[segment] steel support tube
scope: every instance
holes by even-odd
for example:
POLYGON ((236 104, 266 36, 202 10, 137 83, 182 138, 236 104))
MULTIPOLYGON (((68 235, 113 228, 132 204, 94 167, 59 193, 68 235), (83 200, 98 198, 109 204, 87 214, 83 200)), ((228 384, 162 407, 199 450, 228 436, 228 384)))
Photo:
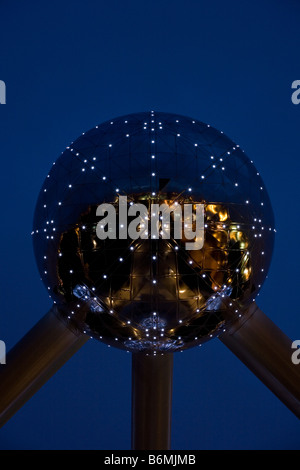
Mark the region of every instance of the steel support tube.
POLYGON ((4 425, 40 388, 89 338, 85 335, 71 331, 59 318, 56 314, 56 309, 53 308, 17 343, 7 355, 6 364, 0 366, 0 426, 4 425))
POLYGON ((287 337, 255 304, 226 332, 219 336, 219 338, 269 389, 300 419, 300 365, 293 364, 291 357, 293 352, 292 345, 292 340, 287 337))
POLYGON ((137 450, 170 450, 171 430, 172 394, 173 364, 173 354, 157 355, 147 355, 140 353, 132 353, 132 449, 137 450))

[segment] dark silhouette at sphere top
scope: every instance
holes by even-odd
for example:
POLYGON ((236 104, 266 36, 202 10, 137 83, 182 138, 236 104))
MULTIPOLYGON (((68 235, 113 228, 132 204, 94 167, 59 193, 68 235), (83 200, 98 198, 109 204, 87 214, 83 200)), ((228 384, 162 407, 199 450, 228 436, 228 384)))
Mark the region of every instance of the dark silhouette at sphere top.
POLYGON ((147 353, 173 352, 200 344, 226 329, 232 320, 228 318, 228 309, 239 314, 255 299, 266 277, 272 254, 274 234, 273 214, 267 191, 259 173, 240 147, 221 132, 200 121, 180 115, 151 111, 122 116, 98 125, 71 143, 53 165, 41 189, 35 211, 32 235, 37 263, 41 277, 62 318, 70 326, 106 343, 130 351, 143 351, 147 353), (185 249, 185 240, 152 238, 150 229, 146 239, 100 239, 95 230, 100 219, 95 212, 102 202, 115 205, 118 223, 118 204, 120 196, 127 196, 128 204, 142 203, 148 206, 152 203, 180 204, 204 203, 205 220, 204 245, 200 250, 185 249))

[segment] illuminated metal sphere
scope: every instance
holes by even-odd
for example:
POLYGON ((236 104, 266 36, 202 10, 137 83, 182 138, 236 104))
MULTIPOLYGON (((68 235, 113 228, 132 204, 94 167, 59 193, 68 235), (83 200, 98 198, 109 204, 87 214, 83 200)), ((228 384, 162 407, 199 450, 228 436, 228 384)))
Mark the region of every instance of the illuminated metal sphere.
POLYGON ((239 312, 254 300, 266 276, 272 254, 274 231, 273 213, 267 192, 259 173, 240 147, 221 132, 206 124, 184 116, 159 112, 144 112, 116 118, 99 125, 83 134, 68 146, 52 167, 42 187, 37 203, 32 234, 37 262, 41 277, 63 318, 70 326, 104 342, 130 351, 161 352, 172 352, 200 344, 216 335, 228 325, 228 309, 239 312), (184 239, 152 238, 150 229, 146 230, 147 239, 99 239, 96 231, 100 218, 95 212, 101 203, 112 203, 116 208, 116 222, 118 226, 118 196, 127 196, 128 206, 133 203, 178 205, 202 203, 205 209, 205 223, 204 244, 201 249, 187 251, 184 239))

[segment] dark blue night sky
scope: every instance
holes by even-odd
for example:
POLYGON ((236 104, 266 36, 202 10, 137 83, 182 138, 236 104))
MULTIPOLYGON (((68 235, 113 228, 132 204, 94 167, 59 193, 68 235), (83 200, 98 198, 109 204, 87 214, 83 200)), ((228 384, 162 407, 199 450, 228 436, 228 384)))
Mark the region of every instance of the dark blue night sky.
MULTIPOLYGON (((298 45, 300 38, 300 5, 295 1, 264 0, 250 1, 154 0, 150 2, 112 0, 108 2, 94 0, 38 2, 7 2, 0 0, 1 23, 0 36, 0 79, 6 82, 8 104, 0 106, 1 211, 1 297, 0 336, 9 349, 50 309, 51 303, 39 276, 34 257, 31 236, 33 213, 40 188, 52 164, 66 147, 83 132, 108 119, 135 112, 154 110, 186 115, 210 124, 225 133, 242 147, 261 173, 273 205, 277 232, 271 269, 257 301, 260 308, 292 339, 300 339, 300 317, 298 309, 299 255, 297 240, 300 227, 298 211, 299 198, 300 106, 291 103, 292 82, 300 78, 298 45)), ((300 449, 298 420, 217 338, 201 347, 175 354, 172 441, 172 449, 300 449)), ((131 355, 91 340, 0 430, 0 449, 130 449, 131 355)))

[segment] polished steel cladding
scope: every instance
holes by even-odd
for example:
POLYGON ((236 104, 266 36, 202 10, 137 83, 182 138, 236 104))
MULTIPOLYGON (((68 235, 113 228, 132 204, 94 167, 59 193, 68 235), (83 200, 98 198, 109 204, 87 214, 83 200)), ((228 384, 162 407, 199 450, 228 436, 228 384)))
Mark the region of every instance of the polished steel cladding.
MULTIPOLYGON (((36 258, 41 276, 62 317, 70 326, 106 343, 133 352, 143 351, 149 353, 172 352, 200 344, 226 330, 235 315, 239 315, 254 300, 267 274, 273 249, 274 229, 273 214, 266 188, 256 168, 237 144, 211 126, 184 116, 158 112, 146 112, 119 117, 98 125, 71 143, 53 165, 41 189, 36 208, 32 233, 36 258), (172 230, 170 239, 153 239, 149 229, 146 239, 99 239, 95 229, 100 219, 96 208, 103 203, 109 203, 116 207, 116 219, 118 227, 118 204, 120 196, 127 196, 128 206, 133 203, 178 205, 182 207, 186 204, 203 204, 205 217, 204 244, 201 249, 187 251, 184 238, 176 239, 172 230)), ((171 218, 171 229, 175 222, 171 218)))

